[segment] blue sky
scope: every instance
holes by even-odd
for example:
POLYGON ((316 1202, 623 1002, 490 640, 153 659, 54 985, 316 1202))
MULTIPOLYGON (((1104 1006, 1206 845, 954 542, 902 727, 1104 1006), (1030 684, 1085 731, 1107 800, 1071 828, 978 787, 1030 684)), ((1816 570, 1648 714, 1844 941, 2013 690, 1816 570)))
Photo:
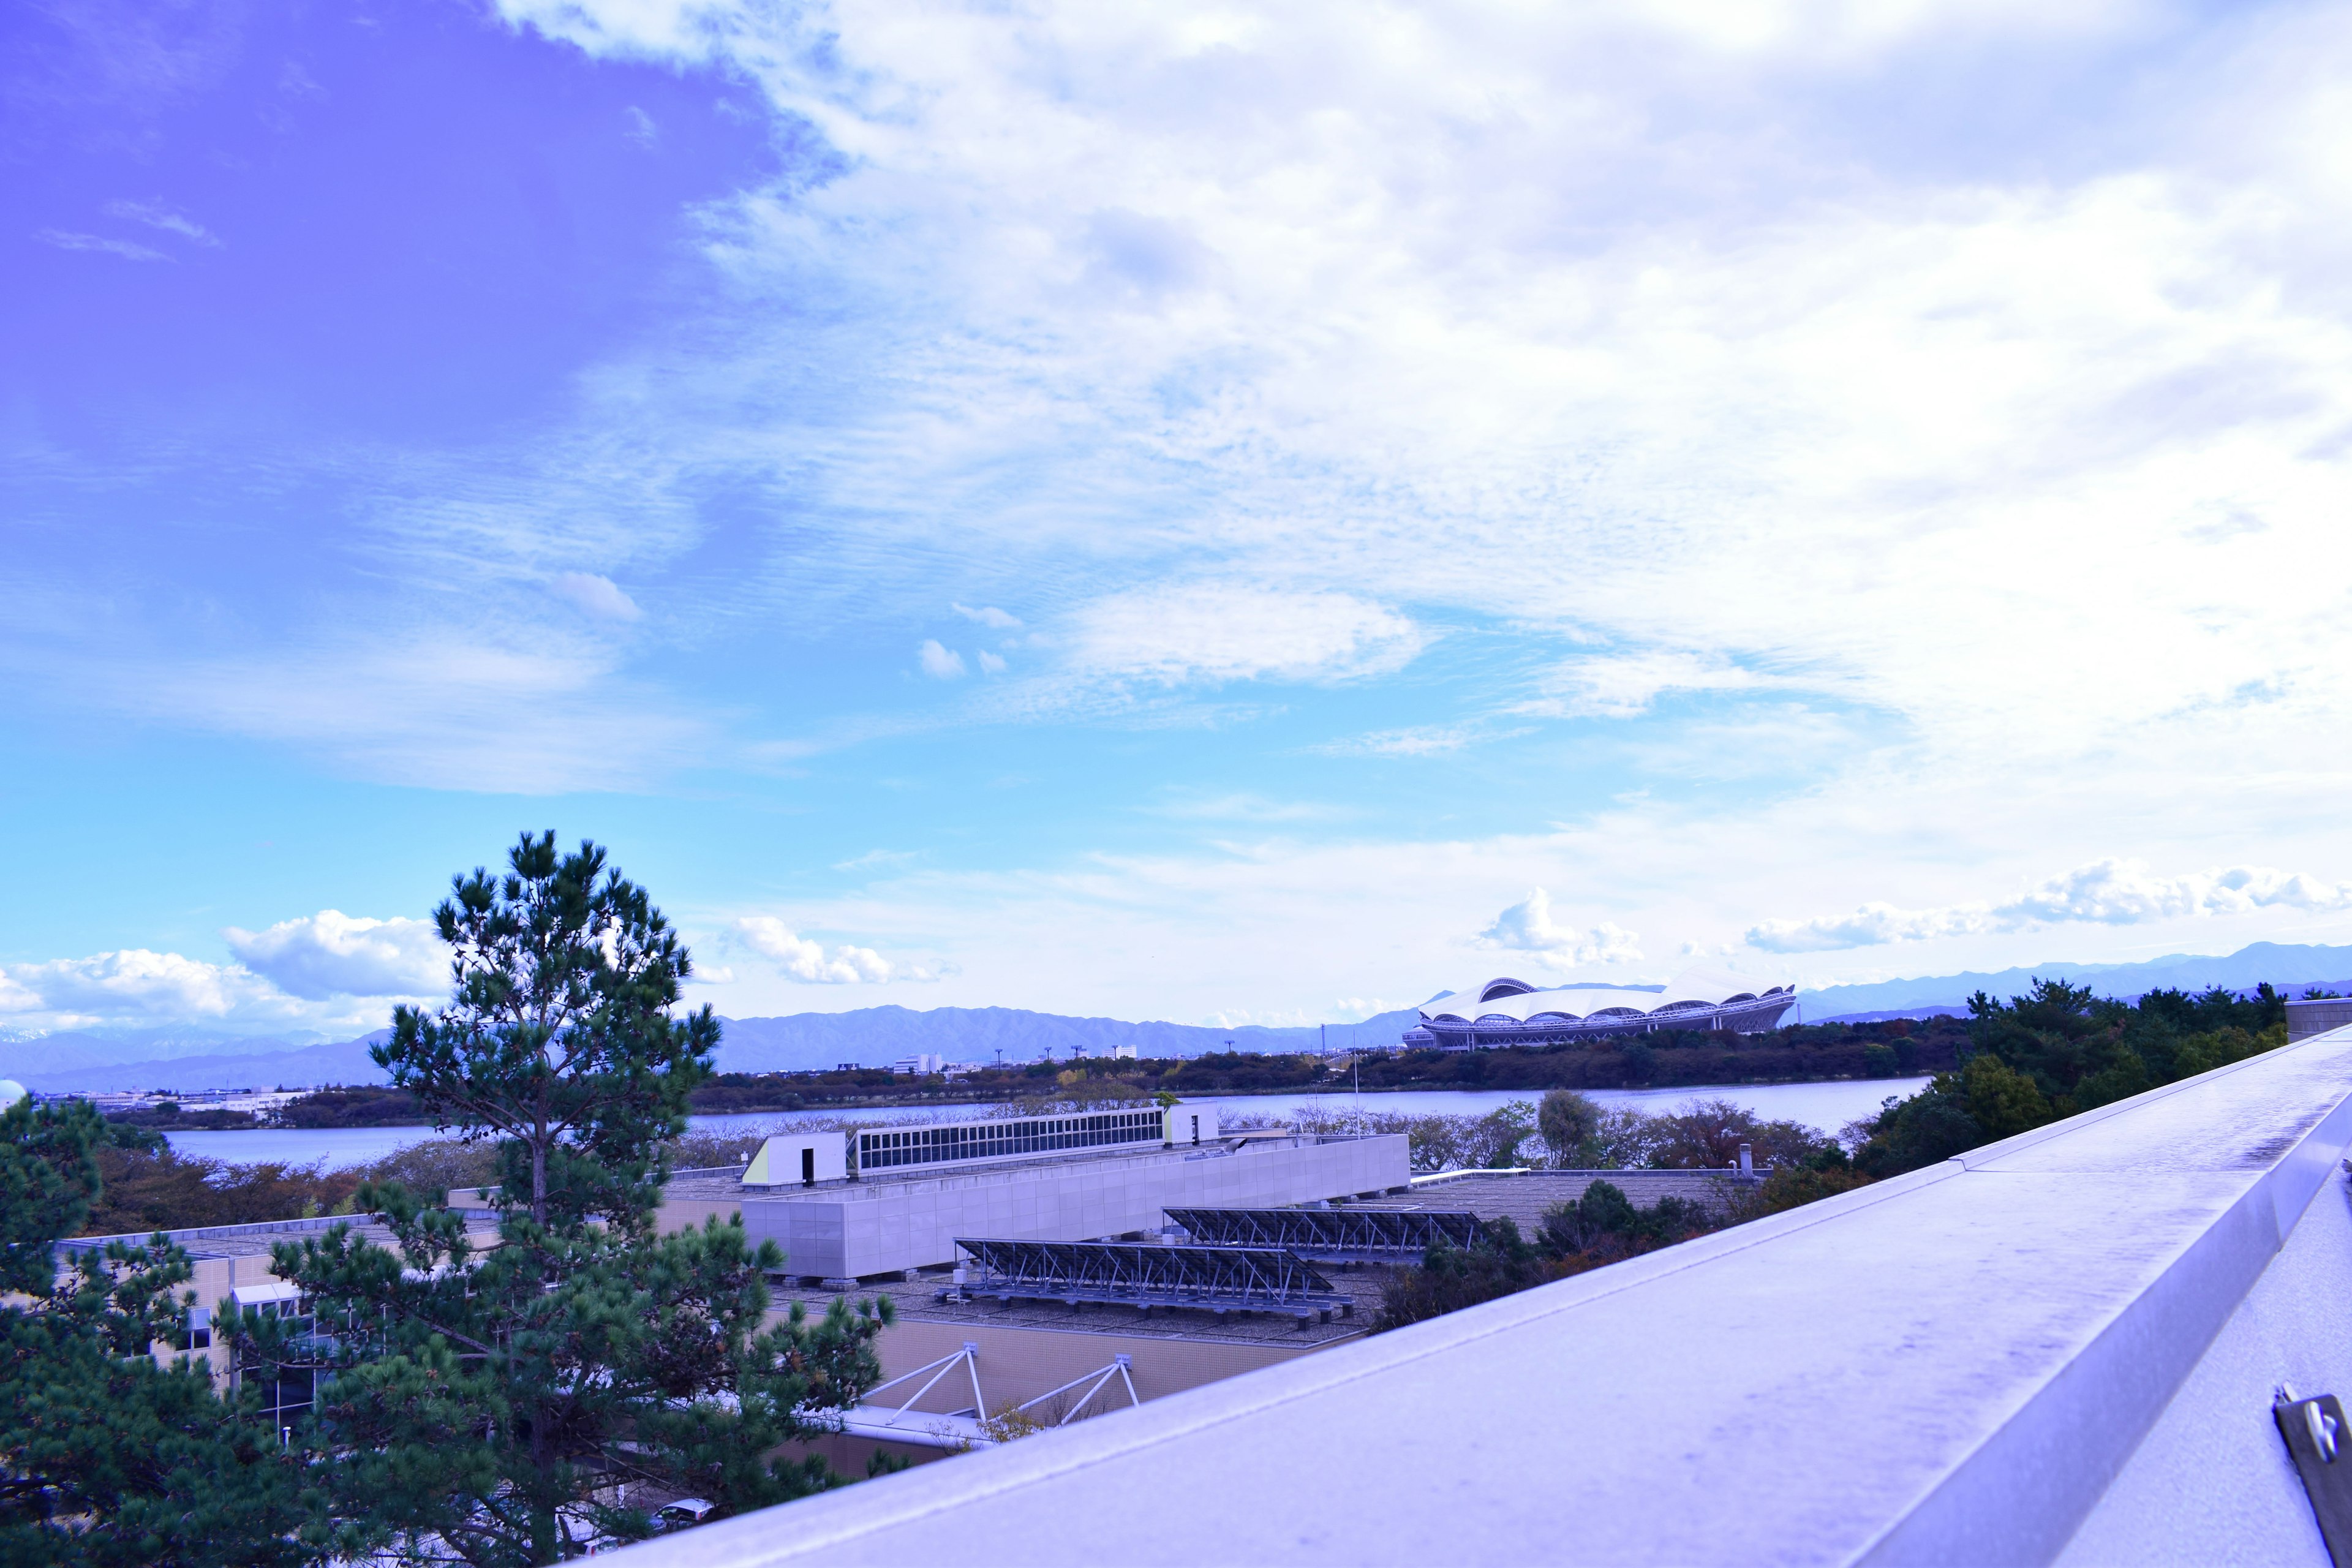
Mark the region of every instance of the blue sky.
POLYGON ((603 840, 686 928, 722 1012, 995 1004, 1182 1021, 1339 1022, 1506 971, 1540 979, 1661 979, 1695 957, 1806 983, 2352 937, 2352 845, 2342 819, 2352 409, 2347 7, 2103 4, 1488 6, 476 4, 243 5, 19 6, 0 27, 0 1027, 186 1023, 240 1031, 345 1031, 435 986, 425 915, 447 880, 529 826, 603 840))

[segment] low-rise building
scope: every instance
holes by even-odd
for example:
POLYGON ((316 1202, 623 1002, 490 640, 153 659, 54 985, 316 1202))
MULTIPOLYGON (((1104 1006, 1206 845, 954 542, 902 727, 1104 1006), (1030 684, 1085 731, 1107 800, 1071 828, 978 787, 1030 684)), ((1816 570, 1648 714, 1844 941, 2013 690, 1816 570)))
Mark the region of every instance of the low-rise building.
POLYGON ((1066 1122, 1110 1121, 1131 1113, 1113 1112, 890 1131, 890 1136, 921 1134, 936 1142, 866 1150, 841 1179, 796 1181, 792 1173, 817 1168, 810 1136, 773 1141, 793 1149, 763 1151, 772 1185, 749 1185, 738 1173, 681 1173, 667 1187, 659 1215, 664 1230, 740 1214, 752 1238, 772 1240, 784 1251, 789 1277, 849 1284, 954 1265, 959 1237, 1076 1240, 1158 1232, 1168 1207, 1271 1207, 1380 1194, 1411 1184, 1407 1141, 1402 1134, 1339 1138, 1279 1131, 1218 1137, 1213 1110, 1180 1105, 1159 1126, 1174 1130, 1134 1142, 1117 1126, 999 1137, 950 1138, 961 1129, 1059 1127, 1066 1122), (1084 1138, 1107 1140, 1092 1147, 1024 1150, 1018 1145, 1084 1138), (1206 1136, 1197 1145, 1189 1140, 1193 1120, 1207 1116, 1206 1136))

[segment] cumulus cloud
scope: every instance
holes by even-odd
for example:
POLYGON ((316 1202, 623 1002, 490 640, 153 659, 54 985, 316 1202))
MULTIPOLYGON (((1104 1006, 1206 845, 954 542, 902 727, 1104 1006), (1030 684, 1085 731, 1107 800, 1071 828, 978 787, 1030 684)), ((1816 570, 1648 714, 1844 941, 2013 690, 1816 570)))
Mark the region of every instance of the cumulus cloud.
POLYGON ((79 958, 10 964, 0 968, 8 984, 0 992, 0 1005, 14 1013, 37 1013, 93 1020, 152 1020, 220 1019, 268 1008, 285 999, 263 978, 241 967, 215 965, 174 953, 131 948, 79 958))
POLYGON ((1504 910, 1476 940, 1480 947, 1529 952, 1549 966, 1564 969, 1594 963, 1612 963, 1640 961, 1643 955, 1637 946, 1638 935, 1606 921, 1589 930, 1558 926, 1553 921, 1550 897, 1546 889, 1538 886, 1522 901, 1504 910))
POLYGON ((230 927, 225 933, 232 952, 246 968, 295 996, 317 1001, 337 996, 376 997, 421 997, 437 994, 447 987, 450 953, 429 921, 404 917, 383 920, 348 916, 331 909, 311 916, 278 922, 258 932, 230 927))
POLYGON ((1074 616, 1069 656, 1075 667, 1092 676, 1170 686, 1259 679, 1302 681, 1343 679, 1397 669, 1414 658, 1427 640, 1421 627, 1401 613, 1351 594, 1313 589, 1287 591, 1250 584, 1203 582, 1146 588, 1102 597, 1074 616))
POLYGON ((1008 668, 1006 659, 992 651, 982 650, 978 655, 979 664, 983 672, 993 674, 1001 674, 1008 668))
POLYGON ((951 679, 962 677, 966 672, 966 667, 961 654, 946 647, 935 639, 925 639, 919 650, 919 663, 925 675, 940 679, 951 679))
POLYGON ((842 944, 828 952, 822 943, 800 937, 778 919, 767 915, 736 919, 732 928, 740 939, 756 952, 773 962, 786 977, 804 984, 879 984, 896 981, 929 981, 938 978, 932 971, 893 962, 870 948, 842 944))
POLYGON ((971 607, 952 602, 950 606, 955 613, 979 624, 995 629, 1006 629, 1019 626, 1024 623, 1007 612, 993 606, 971 607))
POLYGON ((1848 915, 1761 921, 1745 933, 1748 945, 1771 952, 1793 953, 2032 929, 2045 925, 2074 922, 2126 925, 2169 919, 2237 915, 2275 906, 2321 911, 2352 908, 2352 887, 2272 868, 2240 866, 2168 877, 2157 875, 2141 860, 2106 858, 2054 876, 2005 902, 1979 902, 1907 910, 1882 902, 1866 903, 1848 915))
POLYGON ((633 599, 609 578, 603 575, 568 571, 550 580, 550 590, 559 597, 591 615, 617 621, 633 621, 641 617, 642 611, 633 599))

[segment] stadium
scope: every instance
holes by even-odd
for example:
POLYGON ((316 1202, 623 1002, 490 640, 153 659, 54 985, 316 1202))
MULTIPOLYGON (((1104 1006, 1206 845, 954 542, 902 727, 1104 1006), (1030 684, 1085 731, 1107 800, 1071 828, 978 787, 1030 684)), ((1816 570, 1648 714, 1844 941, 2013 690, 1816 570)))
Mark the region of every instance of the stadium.
POLYGON ((1580 984, 1546 990, 1511 977, 1496 977, 1475 988, 1436 998, 1421 1007, 1421 1025, 1402 1037, 1405 1047, 1453 1050, 1554 1044, 1612 1035, 1673 1029, 1757 1033, 1774 1027, 1797 997, 1793 984, 1760 988, 1755 979, 1705 966, 1692 966, 1662 987, 1603 987, 1580 984))

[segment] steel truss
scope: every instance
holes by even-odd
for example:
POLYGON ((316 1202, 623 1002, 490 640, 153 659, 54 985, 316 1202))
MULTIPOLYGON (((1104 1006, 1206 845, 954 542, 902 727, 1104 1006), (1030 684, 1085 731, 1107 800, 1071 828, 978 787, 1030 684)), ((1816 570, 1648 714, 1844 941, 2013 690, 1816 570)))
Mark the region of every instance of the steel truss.
POLYGON ((957 1238, 957 1245, 975 1260, 961 1288, 964 1294, 1010 1301, 1022 1299, 1083 1303, 1278 1312, 1297 1316, 1303 1324, 1318 1314, 1352 1315, 1353 1300, 1295 1253, 1281 1248, 957 1238))
MULTIPOLYGON (((1106 1389, 1122 1388, 1131 1406, 1142 1403, 1131 1377, 1131 1356, 1116 1354, 1109 1363, 987 1419, 980 1384, 977 1343, 968 1341, 957 1351, 870 1389, 856 1404, 840 1411, 804 1407, 798 1413, 808 1424, 851 1435, 916 1446, 960 1450, 995 1446, 1019 1432, 1008 1417, 1023 1417, 1083 1384, 1086 1388, 1052 1424, 1059 1427, 1079 1418, 1106 1389), (973 1404, 965 1409, 941 1414, 913 1409, 940 1381, 960 1371, 968 1376, 973 1404), (893 1408, 877 1396, 929 1373, 932 1374, 909 1396, 893 1408)), ((1110 1409, 1115 1400, 1106 1397, 1102 1407, 1110 1409)))
POLYGON ((1486 1229, 1476 1215, 1465 1211, 1398 1211, 1339 1207, 1328 1209, 1262 1208, 1166 1208, 1168 1220, 1186 1233, 1194 1247, 1286 1248, 1303 1257, 1333 1259, 1417 1258, 1433 1244, 1467 1248, 1483 1237, 1486 1229))

